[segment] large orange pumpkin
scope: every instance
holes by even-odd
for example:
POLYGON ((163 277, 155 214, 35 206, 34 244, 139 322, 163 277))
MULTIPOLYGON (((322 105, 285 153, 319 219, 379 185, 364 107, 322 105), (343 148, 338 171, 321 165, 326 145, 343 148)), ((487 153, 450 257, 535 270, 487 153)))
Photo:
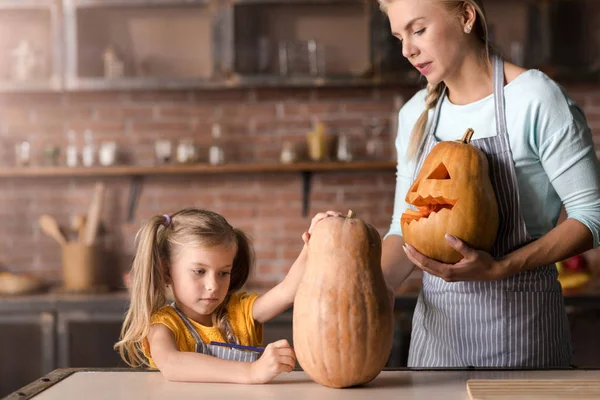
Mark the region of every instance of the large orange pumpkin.
POLYGON ((404 240, 427 257, 446 263, 456 263, 462 258, 461 254, 448 245, 444 235, 449 234, 459 238, 472 248, 490 252, 496 238, 499 221, 497 201, 489 176, 488 162, 485 154, 469 143, 474 132, 469 128, 461 140, 438 143, 427 156, 417 177, 406 195, 406 202, 416 207, 418 211, 408 209, 401 215, 401 224, 404 240))
POLYGON ((393 333, 393 307, 389 298, 381 267, 381 236, 371 225, 359 219, 350 211, 347 217, 328 217, 315 225, 308 243, 307 265, 295 298, 293 313, 293 343, 298 362, 305 372, 315 381, 325 386, 337 388, 353 386, 367 383, 376 377, 386 364, 391 349, 393 333))

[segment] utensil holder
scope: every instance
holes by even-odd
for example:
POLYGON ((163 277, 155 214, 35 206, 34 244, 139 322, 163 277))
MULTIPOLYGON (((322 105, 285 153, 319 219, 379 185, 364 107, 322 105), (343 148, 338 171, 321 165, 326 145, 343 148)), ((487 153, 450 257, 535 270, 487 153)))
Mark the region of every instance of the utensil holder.
POLYGON ((100 261, 100 249, 96 246, 89 246, 82 243, 74 242, 69 242, 62 246, 63 281, 64 289, 72 291, 84 291, 96 288, 105 284, 100 261))

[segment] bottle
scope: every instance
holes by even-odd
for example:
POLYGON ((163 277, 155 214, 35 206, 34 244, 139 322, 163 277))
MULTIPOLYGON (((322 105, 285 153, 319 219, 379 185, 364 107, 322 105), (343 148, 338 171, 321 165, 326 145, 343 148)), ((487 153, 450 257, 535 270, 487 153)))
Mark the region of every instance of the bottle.
POLYGON ((94 152, 95 151, 93 143, 93 132, 87 128, 84 132, 84 140, 85 144, 82 150, 82 164, 87 167, 93 166, 95 157, 94 152))
POLYGON ((76 134, 74 130, 69 130, 67 134, 67 138, 68 142, 65 153, 66 161, 66 165, 69 167, 76 167, 78 163, 78 153, 76 141, 76 134))
POLYGON ((209 163, 212 165, 216 165, 224 163, 224 152, 221 143, 221 127, 219 123, 214 123, 211 130, 212 144, 209 149, 209 163))
POLYGON ((307 142, 308 152, 309 158, 313 161, 322 161, 326 158, 327 150, 327 145, 325 135, 326 126, 320 121, 316 120, 314 122, 314 129, 307 134, 307 142))
POLYGON ((338 161, 345 162, 351 162, 353 157, 351 149, 350 142, 346 134, 342 133, 338 136, 337 150, 336 155, 338 161))
POLYGON ((292 163, 296 161, 297 155, 296 156, 296 151, 293 144, 289 141, 284 141, 282 145, 280 156, 280 162, 286 164, 292 163))

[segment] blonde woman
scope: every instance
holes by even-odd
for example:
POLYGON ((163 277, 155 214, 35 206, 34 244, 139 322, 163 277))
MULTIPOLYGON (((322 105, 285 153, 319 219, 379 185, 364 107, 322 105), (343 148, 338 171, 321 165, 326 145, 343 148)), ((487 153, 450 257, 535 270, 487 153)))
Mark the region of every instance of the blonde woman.
POLYGON ((380 0, 380 6, 389 17, 392 33, 402 44, 402 53, 428 82, 427 88, 417 93, 400 111, 397 141, 398 163, 395 207, 390 230, 383 242, 382 264, 389 288, 397 288, 416 266, 423 270, 423 283, 414 314, 408 364, 413 367, 569 367, 571 360, 570 332, 554 263, 600 245, 600 171, 589 128, 582 111, 556 83, 539 70, 528 70, 504 61, 491 50, 483 5, 480 0, 380 0), (472 249, 455 237, 446 235, 447 242, 465 257, 457 264, 448 265, 429 259, 404 242, 399 217, 409 207, 403 200, 425 157, 437 142, 457 139, 469 128, 474 128, 473 144, 486 154, 491 167, 491 177, 499 205, 500 223, 497 240, 490 254, 472 249), (569 219, 556 227, 562 204, 566 209, 569 219))
MULTIPOLYGON (((172 215, 158 215, 149 219, 136 235, 136 253, 132 268, 131 302, 123 325, 120 341, 114 346, 128 364, 135 367, 144 366, 158 368, 168 381, 252 383, 267 383, 283 372, 290 372, 295 366, 295 355, 287 340, 282 340, 268 344, 265 349, 257 347, 262 343, 263 324, 291 306, 306 263, 306 249, 302 251, 283 281, 262 295, 240 291, 246 282, 254 259, 252 246, 246 235, 240 229, 235 229, 220 215, 211 211, 196 209, 184 209, 172 215), (168 305, 166 297, 167 285, 172 291, 175 301, 168 305)), ((319 213, 312 219, 313 223, 336 213, 319 213)), ((306 243, 310 229, 301 236, 306 243)))

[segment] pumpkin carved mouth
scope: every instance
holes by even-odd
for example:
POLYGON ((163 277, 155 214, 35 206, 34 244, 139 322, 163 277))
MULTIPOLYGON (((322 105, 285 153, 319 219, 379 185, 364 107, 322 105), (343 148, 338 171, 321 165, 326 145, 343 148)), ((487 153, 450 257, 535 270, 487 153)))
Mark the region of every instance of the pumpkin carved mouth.
POLYGON ((447 199, 443 196, 435 197, 430 196, 424 197, 417 195, 416 198, 409 203, 418 207, 418 211, 407 209, 402 216, 402 223, 406 222, 408 224, 416 220, 430 217, 430 215, 438 213, 443 210, 451 211, 456 203, 456 200, 447 199))
MULTIPOLYGON (((443 196, 436 196, 428 195, 424 197, 417 193, 421 182, 417 181, 411 188, 407 196, 407 202, 412 205, 418 208, 418 211, 412 210, 406 210, 401 219, 403 223, 405 222, 408 224, 414 221, 422 218, 426 218, 443 210, 451 211, 458 200, 453 199, 449 199, 443 196)), ((425 181, 442 181, 451 179, 449 172, 442 161, 425 179, 425 181)))

